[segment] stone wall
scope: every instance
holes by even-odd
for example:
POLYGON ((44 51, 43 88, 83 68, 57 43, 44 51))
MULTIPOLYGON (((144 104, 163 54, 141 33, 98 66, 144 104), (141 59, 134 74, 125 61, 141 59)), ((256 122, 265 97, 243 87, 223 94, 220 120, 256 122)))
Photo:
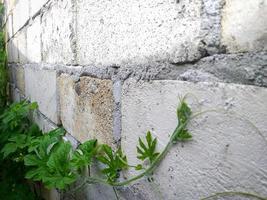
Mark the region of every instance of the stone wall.
MULTIPOLYGON (((267 0, 261 0, 137 0, 127 1, 119 0, 5 0, 6 15, 4 20, 10 77, 10 90, 13 100, 27 99, 38 102, 39 110, 33 117, 42 129, 46 131, 63 124, 68 133, 68 138, 75 144, 95 137, 101 142, 111 144, 114 149, 121 145, 128 158, 128 162, 133 164, 137 163, 135 147, 139 137, 145 136, 147 130, 151 130, 153 135, 158 137, 158 149, 161 150, 167 142, 170 134, 177 124, 176 111, 180 96, 190 94, 188 99, 194 111, 216 109, 217 112, 207 113, 194 120, 189 127, 194 139, 186 144, 176 144, 155 172, 152 183, 145 179, 138 181, 127 187, 118 188, 119 199, 142 199, 195 200, 217 192, 230 191, 244 191, 267 196, 267 34, 267 0)), ((97 185, 85 187, 81 192, 79 199, 115 199, 113 188, 97 185)), ((123 174, 121 179, 129 177, 135 173, 130 170, 123 174)))

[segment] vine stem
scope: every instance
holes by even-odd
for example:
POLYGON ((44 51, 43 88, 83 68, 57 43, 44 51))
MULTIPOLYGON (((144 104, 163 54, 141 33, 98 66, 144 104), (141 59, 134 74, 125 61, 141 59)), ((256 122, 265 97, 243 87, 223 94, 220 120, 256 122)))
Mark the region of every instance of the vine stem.
POLYGON ((159 155, 151 164, 145 171, 125 181, 119 182, 108 182, 104 179, 103 179, 96 177, 87 177, 86 179, 86 183, 100 183, 113 186, 124 186, 129 184, 134 181, 139 179, 153 172, 155 169, 160 163, 166 155, 174 143, 175 136, 177 132, 181 131, 186 126, 190 119, 188 119, 186 123, 182 124, 178 124, 171 137, 169 141, 162 152, 159 155))
POLYGON ((250 197, 255 198, 259 200, 267 200, 267 198, 258 196, 258 195, 250 193, 244 192, 220 192, 222 193, 217 193, 208 197, 203 198, 200 200, 209 200, 213 199, 217 197, 224 196, 228 196, 237 195, 246 197, 250 197))

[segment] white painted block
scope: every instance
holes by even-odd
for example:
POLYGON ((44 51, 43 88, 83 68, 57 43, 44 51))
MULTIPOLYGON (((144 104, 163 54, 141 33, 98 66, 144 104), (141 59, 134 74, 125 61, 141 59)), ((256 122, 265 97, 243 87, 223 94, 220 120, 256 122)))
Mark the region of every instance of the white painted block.
POLYGON ((181 1, 159 0, 149 0, 143 1, 135 0, 131 1, 117 0, 112 1, 94 0, 92 1, 77 1, 77 44, 78 62, 81 64, 94 64, 105 65, 120 64, 131 61, 135 63, 147 62, 149 60, 166 60, 172 62, 179 62, 193 60, 200 56, 198 51, 200 26, 201 22, 200 14, 201 8, 201 0, 192 1, 188 0, 181 1))
POLYGON ((41 30, 40 19, 40 15, 38 18, 37 16, 27 29, 27 58, 28 62, 33 63, 37 63, 41 62, 41 30))
POLYGON ((56 71, 51 70, 47 70, 37 69, 30 67, 26 66, 24 70, 25 70, 25 91, 26 97, 30 99, 31 102, 36 101, 38 104, 40 112, 43 114, 52 121, 57 124, 59 123, 58 111, 57 92, 57 88, 56 79, 57 75, 56 71))
POLYGON ((74 37, 74 30, 71 29, 76 25, 72 20, 74 13, 72 10, 72 0, 58 1, 53 0, 51 5, 49 9, 46 11, 42 17, 42 25, 41 23, 42 31, 42 42, 43 46, 42 50, 43 56, 43 61, 47 63, 72 63, 74 59, 74 55, 73 54, 71 45, 72 37, 74 37))
MULTIPOLYGON (((128 158, 130 165, 141 163, 137 159, 136 145, 139 137, 144 138, 147 131, 151 130, 153 135, 158 138, 158 151, 162 150, 177 125, 176 109, 179 102, 179 97, 189 93, 195 95, 187 100, 195 112, 213 109, 220 110, 227 110, 229 115, 219 112, 207 113, 190 122, 189 129, 193 136, 192 141, 183 144, 179 143, 173 146, 153 176, 154 180, 154 186, 144 179, 132 187, 146 199, 156 199, 161 195, 155 191, 159 190, 164 199, 172 200, 177 199, 190 200, 203 198, 217 192, 230 191, 245 191, 267 196, 265 184, 267 171, 267 147, 266 143, 267 135, 267 88, 218 83, 197 83, 178 81, 156 81, 146 82, 129 80, 123 85, 122 104, 122 147, 128 158), (233 111, 237 114, 229 114, 233 111), (197 104, 195 98, 199 100, 197 104), (262 132, 261 136, 258 131, 262 132), (256 130, 254 125, 258 127, 256 130)), ((130 171, 124 176, 129 177, 133 175, 134 171, 130 171)))
POLYGON ((222 43, 227 46, 228 51, 232 53, 239 52, 267 50, 267 22, 266 18, 267 8, 267 2, 263 0, 248 0, 244 1, 240 0, 226 0, 223 12, 222 19, 222 43))

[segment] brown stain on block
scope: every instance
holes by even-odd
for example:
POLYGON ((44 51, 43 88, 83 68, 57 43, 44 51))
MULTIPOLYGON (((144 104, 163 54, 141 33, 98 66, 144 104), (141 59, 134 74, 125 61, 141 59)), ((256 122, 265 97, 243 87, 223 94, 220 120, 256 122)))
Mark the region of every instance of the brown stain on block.
POLYGON ((95 138, 99 140, 100 143, 106 143, 112 146, 113 138, 113 119, 112 117, 114 108, 114 104, 112 88, 112 81, 110 80, 87 77, 80 77, 80 80, 78 82, 74 82, 74 80, 70 80, 69 76, 63 75, 59 80, 60 89, 61 109, 61 115, 63 126, 64 124, 64 118, 69 117, 65 122, 69 128, 72 135, 78 139, 79 141, 84 142, 89 139, 95 138), (68 109, 72 111, 63 112, 68 109), (65 116, 66 113, 72 116, 65 116))

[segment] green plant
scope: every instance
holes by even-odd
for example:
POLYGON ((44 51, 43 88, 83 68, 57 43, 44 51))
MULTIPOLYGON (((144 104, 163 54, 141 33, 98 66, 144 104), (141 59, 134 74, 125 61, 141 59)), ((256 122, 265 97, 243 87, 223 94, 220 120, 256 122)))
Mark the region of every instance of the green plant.
POLYGON ((107 167, 102 170, 102 171, 107 177, 108 178, 107 181, 111 183, 115 181, 119 176, 119 172, 124 169, 126 169, 128 168, 127 159, 125 155, 124 156, 120 147, 116 152, 113 153, 112 148, 109 146, 105 144, 103 145, 101 145, 101 150, 103 151, 103 155, 101 152, 101 155, 97 156, 97 159, 107 167))
POLYGON ((151 163, 156 159, 159 154, 158 152, 155 152, 156 148, 157 140, 156 138, 153 139, 150 131, 148 131, 146 137, 147 147, 141 139, 140 137, 139 140, 139 146, 137 146, 137 153, 140 154, 136 157, 139 159, 143 161, 146 159, 149 159, 150 163, 151 163))
POLYGON ((27 148, 34 137, 41 134, 41 132, 37 125, 30 123, 28 116, 31 111, 37 108, 37 104, 35 103, 30 104, 25 101, 20 102, 12 104, 1 112, 0 117, 0 146, 1 150, 0 159, 0 198, 13 200, 14 199, 37 199, 39 198, 37 194, 33 193, 30 186, 25 179, 24 176, 26 172, 26 168, 23 162, 24 157, 27 153, 27 148), (10 195, 6 195, 6 193, 10 193, 10 195), (16 176, 12 175, 16 173, 16 176))
MULTIPOLYGON (((24 179, 24 177, 32 181, 42 182, 47 188, 55 188, 63 190, 77 181, 83 179, 82 183, 72 190, 67 192, 73 192, 77 190, 85 184, 91 184, 98 183, 110 185, 115 187, 127 185, 134 181, 147 176, 151 180, 151 175, 164 158, 170 149, 178 142, 184 142, 190 140, 192 136, 187 127, 191 119, 202 113, 193 114, 190 108, 183 97, 177 109, 177 126, 171 135, 167 144, 162 152, 157 152, 157 139, 153 137, 150 131, 147 132, 145 139, 139 138, 137 148, 137 158, 143 162, 147 160, 150 162, 145 168, 142 163, 135 166, 129 165, 126 157, 123 153, 120 147, 114 152, 111 147, 106 144, 98 144, 97 140, 93 139, 81 144, 74 150, 71 144, 63 139, 65 133, 65 129, 59 128, 55 129, 47 133, 43 134, 36 125, 31 123, 27 117, 31 111, 37 108, 37 104, 24 101, 10 105, 0 116, 0 132, 1 136, 0 143, 2 156, 1 157, 0 168, 3 169, 5 163, 10 165, 10 169, 0 173, 0 197, 7 193, 1 190, 1 186, 6 182, 7 188, 22 193, 21 199, 37 199, 40 197, 35 193, 31 193, 32 190, 24 179), (89 175, 85 177, 84 172, 91 166, 94 159, 102 163, 102 171, 107 179, 89 175), (141 173, 132 177, 124 181, 118 181, 121 170, 127 170, 130 166, 141 173), (15 172, 21 174, 14 179, 10 174, 15 172)), ((236 195, 248 197, 253 197, 262 200, 266 199, 253 194, 241 192, 226 192, 219 193, 203 199, 213 199, 222 196, 236 195)), ((15 195, 10 197, 10 200, 19 198, 15 195)))

